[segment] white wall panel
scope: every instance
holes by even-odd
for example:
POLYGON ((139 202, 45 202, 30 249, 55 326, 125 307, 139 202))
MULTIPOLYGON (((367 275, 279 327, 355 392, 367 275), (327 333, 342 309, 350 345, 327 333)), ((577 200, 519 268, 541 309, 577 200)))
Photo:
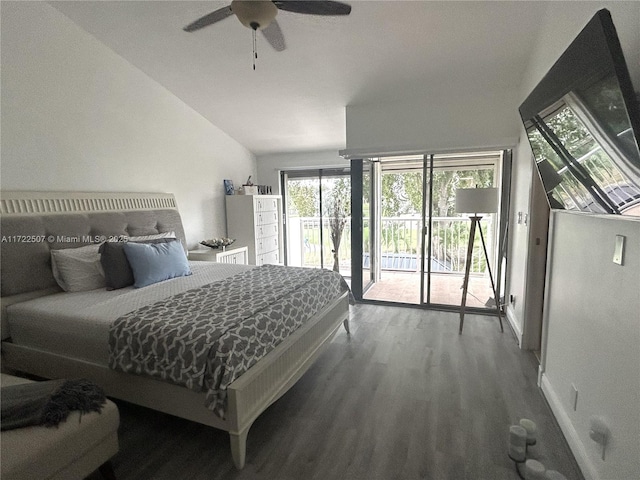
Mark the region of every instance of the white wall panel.
POLYGON ((188 243, 192 245, 205 238, 225 235, 225 220, 223 178, 230 178, 239 183, 256 172, 255 159, 251 153, 156 82, 106 47, 45 2, 3 2, 1 38, 2 46, 2 140, 1 188, 8 190, 154 191, 174 193, 183 218, 188 243))

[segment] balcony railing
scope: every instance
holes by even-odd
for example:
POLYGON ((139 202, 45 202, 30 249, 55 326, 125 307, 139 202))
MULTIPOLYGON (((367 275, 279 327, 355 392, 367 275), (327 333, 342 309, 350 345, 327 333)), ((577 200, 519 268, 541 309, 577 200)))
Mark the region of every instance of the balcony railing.
MULTIPOLYGON (((383 217, 380 230, 381 262, 381 270, 410 271, 421 271, 421 260, 422 222, 420 218, 410 217, 383 217)), ((330 268, 333 264, 333 257, 329 223, 330 219, 325 217, 322 222, 322 245, 320 239, 320 217, 296 217, 288 219, 288 264, 312 267, 321 267, 321 251, 325 268, 330 268)), ((466 255, 471 221, 466 217, 434 217, 432 224, 431 272, 464 274, 466 255)), ((351 269, 351 221, 347 219, 338 253, 341 273, 351 269)), ((472 257, 471 273, 484 275, 486 266, 478 231, 472 257)), ((483 218, 482 225, 490 256, 493 242, 493 216, 489 215, 483 218)), ((364 244, 368 245, 370 230, 369 222, 366 218, 363 223, 364 244)), ((368 268, 370 264, 370 252, 366 248, 363 254, 363 267, 368 268)))

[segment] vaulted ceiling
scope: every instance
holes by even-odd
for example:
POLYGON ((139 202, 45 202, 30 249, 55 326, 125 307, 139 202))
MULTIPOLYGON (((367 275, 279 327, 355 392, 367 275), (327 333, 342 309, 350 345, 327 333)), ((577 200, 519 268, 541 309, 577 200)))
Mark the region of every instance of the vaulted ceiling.
POLYGON ((338 149, 345 147, 345 106, 406 100, 418 95, 454 95, 458 92, 481 94, 519 86, 534 45, 546 2, 526 1, 501 2, 489 1, 357 1, 351 1, 352 13, 345 17, 320 17, 280 11, 276 17, 286 39, 286 50, 277 53, 260 34, 257 39, 256 71, 252 69, 252 33, 233 17, 191 34, 181 29, 197 18, 231 3, 227 1, 64 1, 50 3, 78 25, 170 91, 203 116, 258 156, 270 153, 338 149))

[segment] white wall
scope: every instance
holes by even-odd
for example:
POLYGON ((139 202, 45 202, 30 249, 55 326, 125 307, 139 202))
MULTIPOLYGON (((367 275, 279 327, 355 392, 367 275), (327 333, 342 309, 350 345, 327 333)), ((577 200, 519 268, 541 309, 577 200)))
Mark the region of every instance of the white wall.
POLYGON ((624 479, 640 478, 640 224, 640 219, 631 220, 613 216, 595 217, 556 211, 552 216, 551 249, 548 267, 546 326, 542 388, 587 479, 624 479), (612 434, 602 461, 601 448, 589 438, 590 421, 593 416, 604 417, 612 434), (623 266, 613 263, 614 241, 617 234, 626 236, 626 249, 623 266), (572 384, 578 389, 577 410, 573 410, 570 393, 572 384))
POLYGON ((516 144, 519 132, 518 125, 513 123, 514 111, 518 104, 518 94, 517 89, 492 92, 473 93, 469 92, 436 92, 431 94, 425 85, 425 94, 420 98, 415 98, 405 102, 359 105, 350 105, 346 107, 347 151, 370 153, 417 151, 428 152, 472 150, 487 148, 510 148, 516 144))
POLYGON ((230 178, 239 183, 256 173, 255 159, 250 152, 202 117, 164 88, 77 26, 61 13, 44 2, 3 2, 1 40, 2 93, 1 188, 7 190, 156 191, 174 193, 183 218, 188 244, 192 246, 204 238, 224 235, 226 231, 223 179, 230 178))
MULTIPOLYGON (((640 403, 640 322, 639 318, 640 266, 640 224, 613 217, 604 218, 557 212, 553 214, 553 231, 549 241, 548 282, 545 301, 541 386, 587 479, 623 480, 640 477, 639 457, 640 417, 637 410, 640 403), (592 415, 603 415, 612 427, 612 442, 603 462, 595 443, 589 439, 589 420, 592 415), (625 267, 612 264, 613 239, 617 233, 626 234, 628 247, 625 267), (574 412, 569 404, 569 393, 573 382, 579 389, 578 409, 574 412)), ((636 91, 640 84, 640 2, 550 2, 540 32, 535 50, 526 72, 521 91, 522 102, 597 10, 607 8, 611 11, 636 91)), ((511 218, 513 226, 517 211, 528 212, 532 174, 531 150, 521 127, 520 142, 514 157, 515 171, 511 218)), ((522 270, 530 250, 528 228, 516 227, 511 230, 509 275, 511 292, 517 298, 527 294, 526 270, 522 270)), ((519 326, 526 322, 522 304, 515 303, 509 310, 519 326)))
POLYGON ((273 193, 280 193, 280 171, 287 170, 294 170, 318 168, 348 167, 350 165, 349 161, 339 156, 337 151, 320 151, 316 152, 306 152, 275 154, 262 156, 257 158, 258 177, 258 182, 253 182, 263 185, 270 185, 273 189, 273 193))

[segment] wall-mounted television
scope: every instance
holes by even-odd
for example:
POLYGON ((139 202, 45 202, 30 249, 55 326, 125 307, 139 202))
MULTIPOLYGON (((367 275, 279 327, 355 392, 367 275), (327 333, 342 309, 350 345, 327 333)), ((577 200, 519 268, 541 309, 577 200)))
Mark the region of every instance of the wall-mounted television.
POLYGON ((640 108, 630 78, 617 34, 609 10, 598 11, 522 104, 519 110, 551 208, 601 213, 640 216, 640 108))

